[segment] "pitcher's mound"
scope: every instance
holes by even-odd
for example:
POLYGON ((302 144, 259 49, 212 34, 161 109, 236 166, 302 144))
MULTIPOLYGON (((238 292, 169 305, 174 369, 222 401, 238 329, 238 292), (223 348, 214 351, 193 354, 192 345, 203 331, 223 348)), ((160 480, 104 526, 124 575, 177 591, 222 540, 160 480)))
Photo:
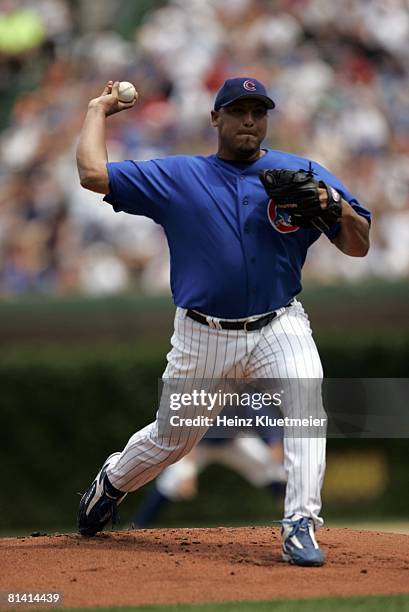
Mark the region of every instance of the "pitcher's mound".
POLYGON ((279 528, 219 528, 209 529, 156 529, 98 534, 95 538, 84 538, 78 535, 54 535, 34 537, 7 538, 0 540, 0 556, 2 560, 0 591, 63 592, 63 606, 72 607, 152 604, 306 597, 409 593, 409 535, 338 529, 323 529, 318 532, 318 539, 327 557, 326 566, 319 568, 301 568, 287 565, 281 561, 280 548, 281 542, 279 528))

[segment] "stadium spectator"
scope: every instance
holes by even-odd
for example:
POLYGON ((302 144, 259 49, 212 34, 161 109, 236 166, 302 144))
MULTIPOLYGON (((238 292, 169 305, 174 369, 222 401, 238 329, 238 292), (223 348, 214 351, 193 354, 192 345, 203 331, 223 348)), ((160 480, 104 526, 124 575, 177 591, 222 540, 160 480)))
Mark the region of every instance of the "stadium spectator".
POLYGON ((133 81, 141 94, 137 110, 117 116, 109 128, 110 159, 143 158, 172 154, 213 151, 214 145, 208 114, 209 104, 223 80, 234 74, 251 74, 268 83, 277 105, 272 117, 268 146, 289 150, 324 162, 365 202, 370 202, 374 215, 371 254, 354 268, 335 258, 321 241, 312 251, 305 274, 324 283, 340 279, 355 281, 369 277, 407 278, 409 271, 408 242, 409 226, 409 117, 408 58, 409 16, 405 0, 346 0, 343 12, 324 0, 278 0, 273 3, 261 0, 172 0, 149 12, 135 28, 132 40, 106 28, 109 15, 117 15, 117 22, 126 4, 104 0, 104 13, 99 14, 67 0, 1 0, 0 31, 8 19, 25 20, 25 36, 15 37, 13 50, 0 34, 0 83, 10 111, 6 123, 4 104, 0 117, 0 297, 33 292, 63 294, 71 292, 101 294, 136 288, 145 291, 168 291, 166 248, 161 232, 149 221, 118 215, 101 202, 97 217, 91 201, 95 196, 79 188, 75 172, 74 151, 84 108, 108 78, 133 81))

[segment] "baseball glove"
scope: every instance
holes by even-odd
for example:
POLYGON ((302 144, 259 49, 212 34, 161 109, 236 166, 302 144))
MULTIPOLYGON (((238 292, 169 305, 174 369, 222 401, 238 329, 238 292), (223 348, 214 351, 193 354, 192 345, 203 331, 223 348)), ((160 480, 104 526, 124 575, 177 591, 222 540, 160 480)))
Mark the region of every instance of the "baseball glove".
POLYGON ((279 209, 285 210, 291 224, 303 228, 315 228, 322 232, 328 230, 330 226, 338 221, 342 212, 341 196, 337 191, 323 181, 315 179, 313 171, 281 169, 267 169, 260 172, 259 177, 268 195, 279 209), (319 196, 319 188, 325 189, 328 196, 326 208, 322 208, 319 196))

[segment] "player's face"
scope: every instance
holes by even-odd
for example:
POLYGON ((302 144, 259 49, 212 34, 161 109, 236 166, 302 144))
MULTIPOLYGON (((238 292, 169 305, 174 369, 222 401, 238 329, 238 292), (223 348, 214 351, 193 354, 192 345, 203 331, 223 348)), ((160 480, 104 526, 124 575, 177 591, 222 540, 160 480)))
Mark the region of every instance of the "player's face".
POLYGON ((225 159, 239 159, 249 160, 257 158, 260 148, 261 143, 266 136, 267 126, 267 109, 265 105, 262 101, 251 99, 241 99, 227 106, 222 108, 218 111, 212 111, 212 125, 218 129, 219 139, 219 149, 218 154, 225 159))

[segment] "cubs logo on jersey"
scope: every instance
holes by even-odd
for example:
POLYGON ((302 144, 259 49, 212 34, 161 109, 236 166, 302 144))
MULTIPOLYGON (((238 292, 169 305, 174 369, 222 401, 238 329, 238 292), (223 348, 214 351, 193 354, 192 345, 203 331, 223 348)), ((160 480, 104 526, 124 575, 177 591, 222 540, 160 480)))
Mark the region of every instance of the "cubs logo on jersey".
POLYGON ((277 231, 281 233, 289 233, 294 232, 300 229, 300 227, 296 225, 292 225, 289 221, 288 213, 283 210, 279 210, 273 201, 274 200, 269 200, 267 207, 267 215, 270 222, 273 227, 277 231))

